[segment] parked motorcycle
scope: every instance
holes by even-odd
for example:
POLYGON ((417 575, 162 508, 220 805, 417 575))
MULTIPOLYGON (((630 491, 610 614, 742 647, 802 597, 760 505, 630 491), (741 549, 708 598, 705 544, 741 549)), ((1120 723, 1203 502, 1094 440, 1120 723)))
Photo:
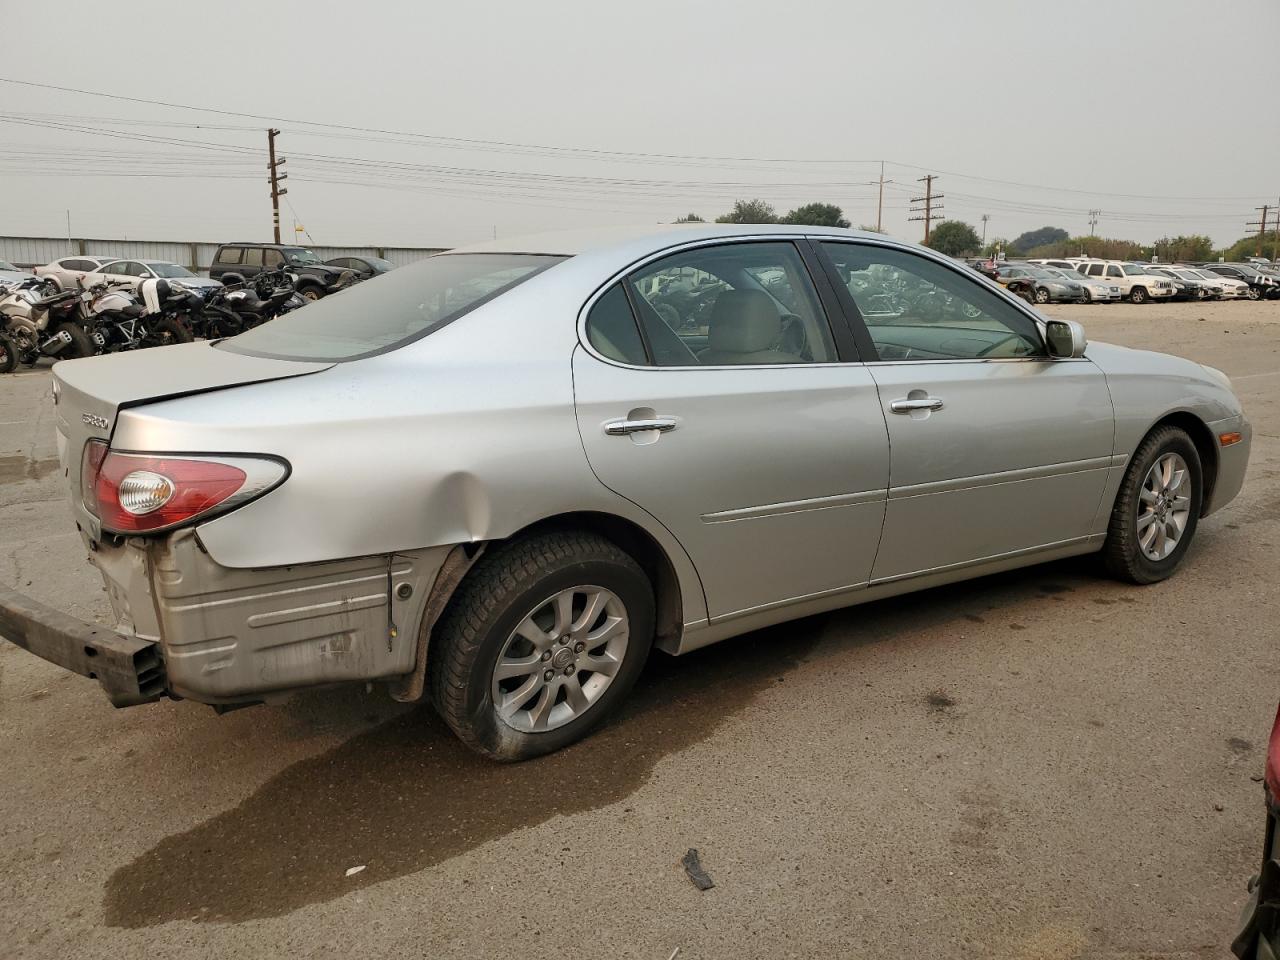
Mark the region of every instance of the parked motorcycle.
POLYGON ((4 365, 8 362, 10 371, 19 362, 33 366, 42 355, 60 360, 91 356, 95 351, 93 342, 84 329, 74 322, 72 309, 77 293, 71 292, 50 294, 47 282, 40 278, 33 278, 9 285, 0 291, 0 315, 3 319, 4 352, 9 359, 0 359, 0 372, 4 372, 4 365))
MULTIPOLYGON (((98 347, 98 353, 111 353, 191 341, 192 334, 176 315, 176 302, 171 312, 150 313, 134 291, 125 285, 98 282, 78 297, 79 318, 98 347)), ((172 294, 166 282, 159 302, 167 305, 172 294)))
POLYGON ((248 282, 231 284, 223 288, 210 291, 203 299, 201 308, 188 314, 193 332, 208 339, 216 339, 233 336, 305 305, 309 302, 297 293, 295 276, 283 269, 262 272, 248 282))

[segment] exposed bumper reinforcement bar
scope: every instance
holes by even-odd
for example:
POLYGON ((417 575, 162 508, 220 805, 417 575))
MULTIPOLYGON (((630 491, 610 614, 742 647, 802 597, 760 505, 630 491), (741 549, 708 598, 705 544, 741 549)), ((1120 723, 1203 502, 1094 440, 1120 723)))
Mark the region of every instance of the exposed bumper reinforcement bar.
POLYGON ((0 586, 0 636, 41 658, 78 674, 99 681, 113 705, 120 707, 155 701, 165 694, 165 670, 158 643, 126 635, 98 626, 92 625, 44 605, 21 593, 0 586))

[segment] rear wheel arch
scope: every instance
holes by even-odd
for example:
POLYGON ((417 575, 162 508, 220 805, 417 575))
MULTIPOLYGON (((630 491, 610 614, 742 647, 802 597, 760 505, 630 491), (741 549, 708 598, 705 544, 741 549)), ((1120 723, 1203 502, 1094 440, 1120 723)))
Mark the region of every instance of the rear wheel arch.
POLYGON ((674 566, 666 551, 652 535, 637 523, 614 514, 591 511, 582 511, 556 515, 534 522, 499 542, 504 543, 551 531, 576 531, 594 533, 612 542, 641 566, 653 587, 655 603, 655 644, 661 646, 679 639, 683 627, 684 607, 680 582, 674 566))

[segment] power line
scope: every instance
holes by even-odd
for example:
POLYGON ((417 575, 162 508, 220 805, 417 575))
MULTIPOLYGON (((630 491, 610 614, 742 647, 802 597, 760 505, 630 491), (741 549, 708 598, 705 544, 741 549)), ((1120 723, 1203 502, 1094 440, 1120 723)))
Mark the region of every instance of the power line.
POLYGON ((909 222, 922 220, 924 224, 924 236, 923 243, 927 245, 930 238, 930 226, 933 215, 943 207, 937 203, 944 195, 933 193, 933 181, 937 178, 932 173, 916 180, 926 184, 925 196, 911 199, 912 204, 920 203, 924 206, 917 208, 912 208, 911 212, 916 215, 908 217, 909 222))

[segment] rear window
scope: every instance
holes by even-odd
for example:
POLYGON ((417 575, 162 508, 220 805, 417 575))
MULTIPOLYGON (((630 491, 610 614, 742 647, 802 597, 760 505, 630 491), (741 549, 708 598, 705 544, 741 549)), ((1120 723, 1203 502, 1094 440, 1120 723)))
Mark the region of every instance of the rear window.
POLYGON ((217 262, 224 264, 238 264, 241 260, 241 248, 233 247, 225 247, 217 254, 217 262))
POLYGON ((347 361, 386 352, 423 337, 567 258, 560 256, 524 254, 442 254, 384 274, 316 302, 218 344, 220 348, 243 354, 281 359, 347 361))

